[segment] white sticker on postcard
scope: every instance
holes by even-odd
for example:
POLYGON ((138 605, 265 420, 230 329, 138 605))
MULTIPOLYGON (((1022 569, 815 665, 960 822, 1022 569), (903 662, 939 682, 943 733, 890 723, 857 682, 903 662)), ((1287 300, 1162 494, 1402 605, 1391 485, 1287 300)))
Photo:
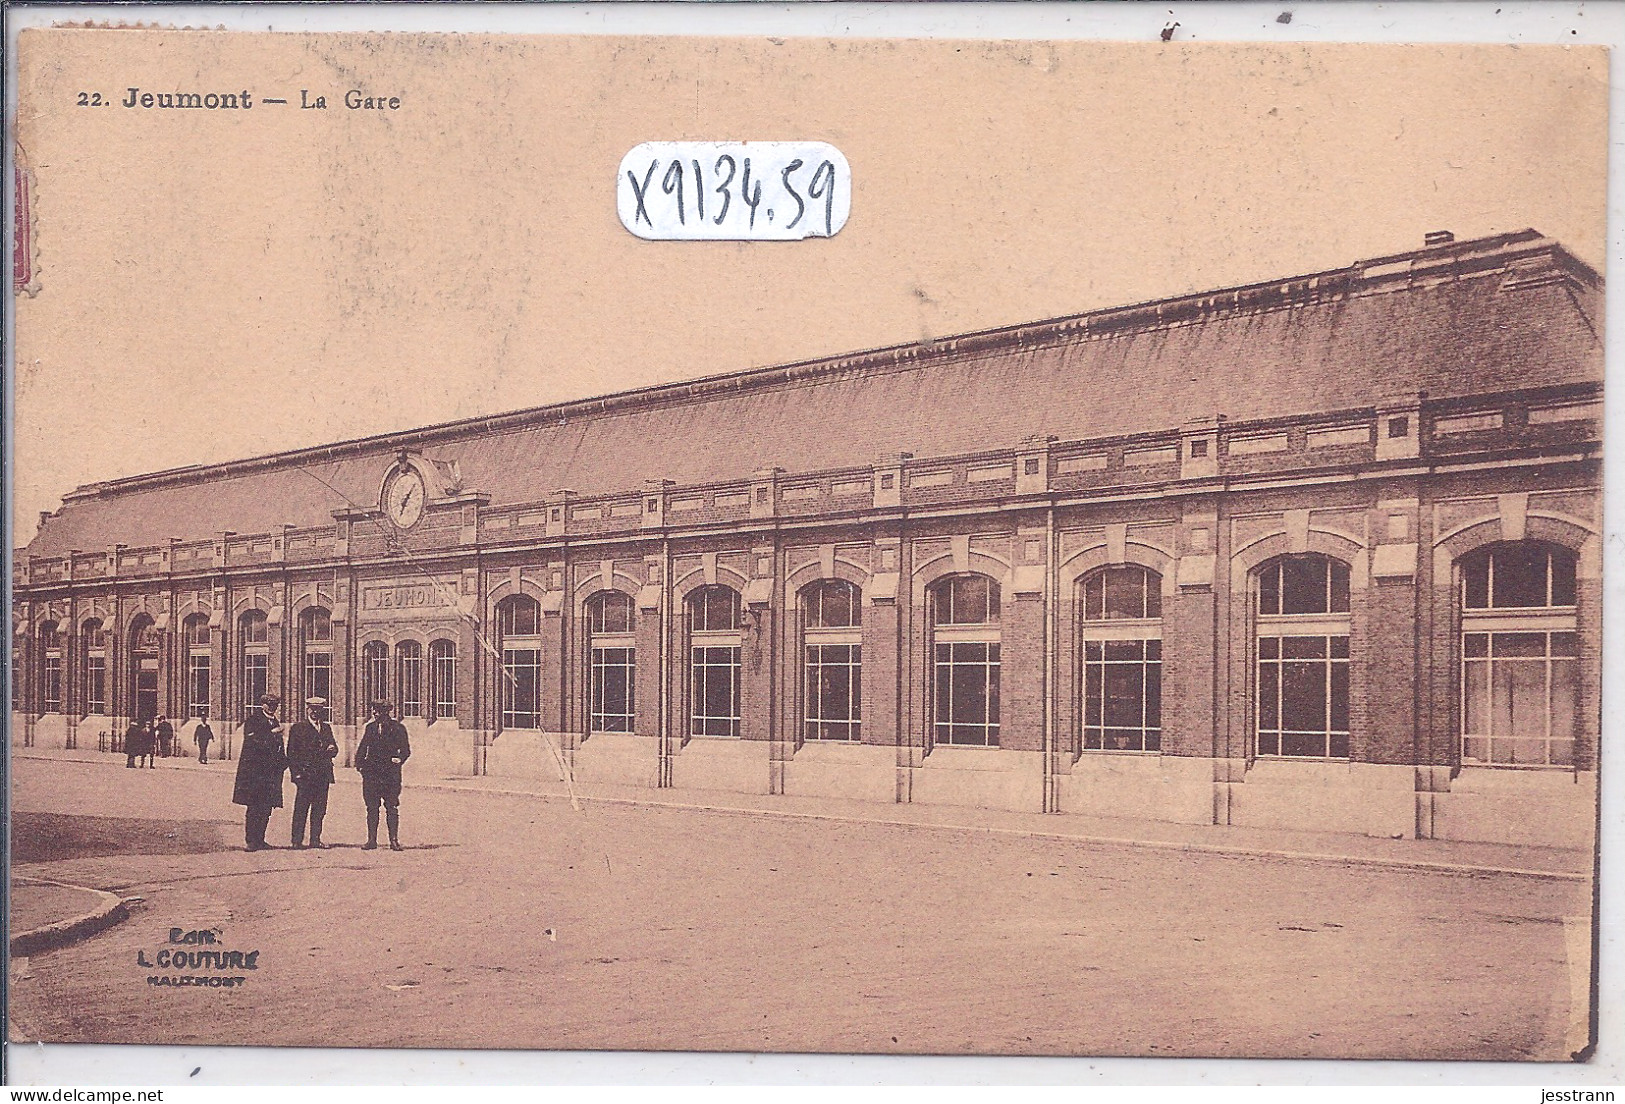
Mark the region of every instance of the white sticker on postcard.
POLYGON ((845 225, 851 206, 851 172, 845 157, 831 144, 813 141, 711 142, 665 141, 641 143, 626 154, 621 163, 615 194, 620 221, 631 233, 649 240, 740 240, 789 241, 832 236, 845 225))

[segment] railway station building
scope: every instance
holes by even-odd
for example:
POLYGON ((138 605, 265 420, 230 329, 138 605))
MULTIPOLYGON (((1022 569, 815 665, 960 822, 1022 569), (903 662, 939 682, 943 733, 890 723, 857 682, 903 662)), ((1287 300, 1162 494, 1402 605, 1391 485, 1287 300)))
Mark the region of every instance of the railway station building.
POLYGON ((328 698, 348 755, 374 697, 390 698, 412 735, 407 782, 451 775, 526 775, 534 785, 718 790, 1424 838, 1589 847, 1594 829, 1600 709, 1602 288, 1599 276, 1550 238, 1526 231, 1466 242, 1432 234, 1423 248, 1317 273, 241 460, 97 483, 74 490, 13 558, 12 740, 19 745, 89 748, 136 716, 209 717, 226 742, 262 692, 328 698))

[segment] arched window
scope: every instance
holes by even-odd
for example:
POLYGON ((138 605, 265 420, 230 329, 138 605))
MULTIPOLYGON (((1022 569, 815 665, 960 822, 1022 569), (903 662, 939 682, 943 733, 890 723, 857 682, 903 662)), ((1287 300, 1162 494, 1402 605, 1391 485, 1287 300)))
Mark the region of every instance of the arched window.
POLYGON ((238 622, 242 695, 242 708, 245 713, 257 706, 268 691, 269 645, 268 621, 265 612, 250 610, 241 615, 238 622))
POLYGON ((156 651, 159 647, 159 635, 155 622, 150 616, 142 614, 138 616, 132 624, 131 635, 131 646, 133 650, 142 651, 156 651))
POLYGON ((689 595, 686 603, 690 649, 690 735, 739 737, 741 722, 741 606, 739 592, 723 585, 702 586, 689 595))
POLYGON ((397 712, 399 717, 421 717, 423 713, 423 648, 417 641, 401 641, 396 648, 396 668, 397 712))
POLYGON ((999 742, 1000 692, 1000 585, 983 574, 952 575, 934 584, 928 592, 928 606, 932 635, 934 674, 932 701, 933 738, 937 744, 997 747, 999 742))
POLYGON ((39 712, 44 713, 61 713, 63 706, 63 656, 61 635, 57 621, 47 621, 38 628, 37 637, 40 653, 39 712))
POLYGON ((1535 542, 1497 544, 1467 556, 1460 562, 1462 763, 1470 765, 1525 766, 1572 766, 1579 689, 1578 640, 1576 629, 1576 558, 1572 551, 1535 542))
POLYGON ((500 689, 502 728, 535 729, 540 728, 540 606, 534 598, 520 594, 503 599, 497 609, 497 622, 503 656, 502 683, 500 689))
POLYGON ((1089 574, 1081 582, 1080 622, 1082 707, 1081 716, 1082 747, 1087 750, 1160 752, 1161 610, 1161 575, 1140 566, 1106 566, 1089 574))
POLYGON ((452 640, 439 639, 432 642, 429 649, 431 692, 431 719, 454 718, 456 710, 456 645, 452 640))
POLYGON ((389 687, 389 652, 387 644, 381 641, 370 641, 363 645, 361 659, 363 695, 369 708, 373 702, 390 700, 389 687))
POLYGON ((500 602, 497 611, 498 632, 503 638, 516 637, 539 637, 540 608, 536 600, 526 595, 513 595, 500 602))
POLYGON ((185 669, 186 717, 200 717, 208 715, 210 708, 210 690, 212 667, 210 644, 209 618, 207 614, 196 613, 187 617, 183 625, 182 641, 185 652, 185 669))
POLYGON ((316 606, 303 611, 300 616, 300 637, 303 698, 319 697, 332 704, 333 637, 330 611, 316 606))
POLYGON ((633 603, 630 597, 618 590, 594 594, 586 603, 586 615, 589 638, 589 731, 594 732, 633 732, 635 717, 635 655, 633 603))
POLYGON ((800 592, 803 657, 803 722, 805 739, 857 741, 861 735, 861 593, 855 585, 836 578, 814 582, 800 592))
POLYGON ((109 635, 102 620, 93 619, 84 623, 81 630, 82 650, 82 700, 85 715, 106 715, 108 711, 108 688, 107 679, 109 648, 109 635))
POLYGON ((1349 700, 1350 571, 1347 564, 1324 556, 1310 554, 1284 557, 1271 561, 1253 575, 1256 586, 1256 754, 1263 756, 1345 759, 1349 756, 1349 700))
POLYGON ((158 712, 159 639, 155 623, 149 615, 141 614, 133 621, 129 633, 129 659, 132 715, 137 719, 152 720, 158 712))

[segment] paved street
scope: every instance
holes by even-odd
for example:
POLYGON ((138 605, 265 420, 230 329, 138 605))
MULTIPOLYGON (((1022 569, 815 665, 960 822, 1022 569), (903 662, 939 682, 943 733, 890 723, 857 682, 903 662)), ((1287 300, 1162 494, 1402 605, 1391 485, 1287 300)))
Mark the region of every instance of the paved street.
MULTIPOLYGON (((403 799, 405 853, 366 852, 359 786, 346 779, 333 790, 326 851, 242 851, 240 809, 229 804, 232 764, 133 771, 103 764, 16 759, 14 777, 16 871, 143 898, 126 922, 76 945, 38 955, 13 971, 13 1040, 315 1045, 1513 1059, 1566 1057, 1576 979, 1585 979, 1587 884, 1517 876, 1452 874, 1112 846, 933 827, 807 820, 591 802, 408 788, 403 799), (160 950, 259 951, 238 987, 151 986, 160 950), (168 944, 170 928, 220 931, 214 947, 168 944)), ((288 809, 272 817, 271 840, 287 844, 288 809)))

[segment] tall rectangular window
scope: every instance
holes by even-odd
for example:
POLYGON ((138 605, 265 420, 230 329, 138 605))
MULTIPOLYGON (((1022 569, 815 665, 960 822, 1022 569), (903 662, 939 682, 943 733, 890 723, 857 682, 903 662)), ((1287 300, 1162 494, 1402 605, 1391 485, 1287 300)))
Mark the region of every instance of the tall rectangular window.
POLYGON ((1084 648, 1084 746, 1085 750, 1160 751, 1160 705, 1161 639, 1117 640, 1086 640, 1084 648))
POLYGON ((84 715, 106 715, 108 711, 107 657, 110 637, 103 623, 98 619, 91 619, 83 625, 81 635, 83 661, 81 665, 82 692, 80 704, 84 715))
POLYGON ((209 617, 200 613, 188 617, 183 624, 181 638, 186 669, 183 684, 185 716, 195 717, 205 715, 210 709, 210 684, 211 662, 209 617))
POLYGON ((952 575, 934 584, 928 593, 932 625, 934 673, 932 700, 933 741, 940 744, 998 747, 1000 707, 1000 641, 1001 595, 999 585, 986 575, 952 575))
POLYGON ((386 646, 383 642, 373 641, 364 646, 362 654, 362 672, 364 696, 369 706, 375 701, 388 700, 389 654, 386 646))
POLYGON ((999 742, 1000 688, 1000 643, 938 643, 935 648, 936 690, 935 738, 938 743, 997 747, 999 742))
POLYGON ((414 641, 406 641, 397 645, 397 689, 399 697, 398 709, 401 718, 423 716, 423 657, 421 645, 414 641))
POLYGON ((808 643, 805 647, 804 688, 805 738, 810 739, 855 741, 861 737, 861 645, 808 643))
POLYGON ((269 643, 268 618, 264 611, 250 610, 238 618, 243 694, 241 705, 245 714, 259 705, 263 696, 268 693, 269 643))
POLYGON ((333 634, 331 616, 328 610, 322 607, 311 607, 301 612, 299 620, 299 638, 302 650, 302 659, 300 666, 302 697, 306 699, 318 697, 331 704, 333 634))
POLYGON ((741 736, 741 631, 742 611, 739 593, 723 585, 708 585, 693 591, 686 600, 690 641, 690 684, 689 688, 690 736, 741 736))
POLYGON ((540 728, 539 694, 540 678, 540 650, 528 648, 508 648, 503 651, 503 682, 501 690, 503 728, 526 729, 540 728))
POLYGON ((137 716, 149 720, 157 716, 159 709, 159 696, 158 689, 159 681, 158 660, 154 658, 138 658, 135 673, 135 711, 137 716))
POLYGON ((188 654, 188 666, 186 682, 187 702, 187 717, 197 717, 206 714, 210 708, 211 657, 208 652, 192 650, 188 654))
POLYGON ((740 735, 740 665, 741 649, 737 646, 694 646, 691 651, 691 735, 736 737, 740 735))
POLYGON ((857 586, 841 579, 823 579, 802 589, 800 607, 803 629, 803 675, 802 696, 803 732, 804 739, 858 741, 861 736, 861 628, 862 594, 857 586))
POLYGON ((332 656, 328 650, 307 650, 305 657, 303 684, 305 698, 318 697, 332 703, 331 682, 332 656))
POLYGON ((42 662, 41 711, 45 713, 60 713, 62 709, 62 658, 60 653, 53 654, 47 653, 42 662))
POLYGON ((243 701, 245 710, 254 708, 268 692, 268 655, 262 652, 246 652, 243 657, 243 701))
POLYGON ((503 728, 540 729, 540 638, 541 614, 539 602, 526 594, 514 594, 502 600, 497 607, 497 626, 502 645, 502 679, 499 691, 503 728))
POLYGON ((1082 713, 1082 746, 1084 750, 1160 752, 1161 612, 1162 575, 1140 565, 1126 564, 1100 568, 1082 579, 1080 610, 1082 713))
POLYGON ((635 650, 633 602, 629 596, 617 591, 604 591, 590 597, 585 608, 589 640, 589 730, 595 732, 630 732, 634 730, 635 650))
POLYGON ((1572 766, 1578 698, 1578 635, 1573 631, 1551 632, 1482 632, 1463 635, 1463 762, 1515 766, 1572 766))
POLYGON ((87 654, 85 678, 86 690, 86 714, 103 715, 107 714, 107 671, 105 654, 87 654))
POLYGON ((1255 749, 1258 756, 1346 759, 1350 757, 1350 573, 1348 565, 1320 554, 1301 554, 1272 561, 1257 573, 1255 700, 1255 749))
POLYGON ((40 661, 38 671, 37 702, 40 713, 61 713, 63 705, 63 686, 62 635, 56 622, 49 622, 39 628, 37 640, 40 651, 40 661))
POLYGON ((450 640, 437 640, 430 645, 433 717, 438 719, 455 717, 455 681, 456 669, 455 646, 450 640))
POLYGON ((1577 629, 1577 557, 1569 549, 1527 541, 1497 544, 1466 557, 1461 564, 1461 760, 1464 765, 1573 768, 1580 723, 1580 639, 1577 629))
POLYGON ((633 648, 600 646, 596 642, 591 650, 591 692, 590 729, 595 732, 632 732, 634 723, 634 689, 635 653, 633 648))
POLYGON ((1349 754, 1349 641, 1347 635, 1262 637, 1258 640, 1258 755, 1347 758, 1349 754))

